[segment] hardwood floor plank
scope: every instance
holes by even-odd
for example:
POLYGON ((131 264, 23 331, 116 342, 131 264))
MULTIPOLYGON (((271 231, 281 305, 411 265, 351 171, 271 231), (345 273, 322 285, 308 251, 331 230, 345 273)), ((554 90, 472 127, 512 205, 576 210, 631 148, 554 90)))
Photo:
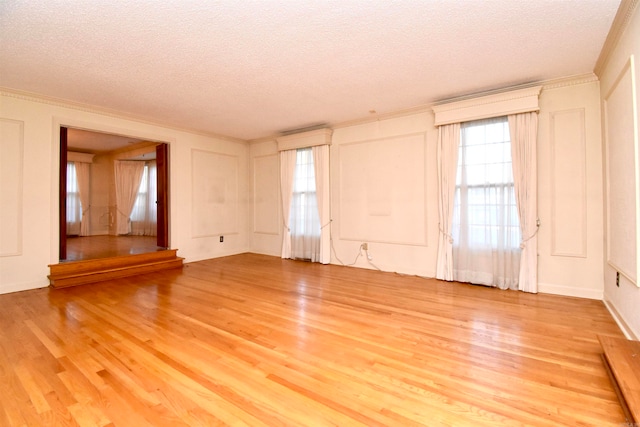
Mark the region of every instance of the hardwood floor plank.
POLYGON ((187 426, 196 425, 375 426, 441 425, 470 426, 621 426, 624 416, 600 358, 601 348, 596 335, 623 336, 602 302, 540 294, 534 295, 353 268, 306 263, 253 254, 246 254, 187 264, 182 270, 153 273, 74 288, 36 290, 0 296, 0 425, 187 426))

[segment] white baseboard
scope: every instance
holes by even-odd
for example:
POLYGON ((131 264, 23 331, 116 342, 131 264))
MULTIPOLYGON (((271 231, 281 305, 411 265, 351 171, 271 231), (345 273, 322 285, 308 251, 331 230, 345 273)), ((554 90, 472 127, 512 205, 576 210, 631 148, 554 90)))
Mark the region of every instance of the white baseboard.
POLYGON ((5 294, 24 291, 36 289, 44 288, 49 286, 49 281, 47 280, 42 281, 27 283, 11 284, 0 286, 0 294, 5 294))
POLYGON ((223 257, 241 254, 243 253, 250 252, 246 249, 242 249, 240 250, 235 250, 216 252, 217 253, 204 254, 194 257, 186 256, 182 255, 178 253, 178 256, 184 256, 184 263, 189 263, 201 261, 223 257))
POLYGON ((605 297, 603 301, 606 307, 622 331, 627 339, 632 340, 639 340, 639 336, 636 334, 634 332, 625 320, 623 316, 619 313, 612 302, 605 297))
POLYGON ((538 283, 538 292, 543 293, 566 296, 583 298, 599 300, 603 300, 603 290, 588 289, 578 288, 546 283, 538 283))

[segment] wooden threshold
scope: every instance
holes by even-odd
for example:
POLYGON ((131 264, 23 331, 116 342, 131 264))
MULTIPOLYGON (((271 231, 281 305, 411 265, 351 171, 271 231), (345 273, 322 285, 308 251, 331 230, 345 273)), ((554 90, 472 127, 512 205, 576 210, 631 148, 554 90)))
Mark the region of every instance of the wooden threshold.
POLYGON ((50 269, 49 281, 52 288, 59 288, 80 285, 115 279, 167 269, 181 268, 183 264, 183 258, 177 256, 177 250, 171 249, 139 254, 69 262, 49 265, 50 269))
POLYGON ((619 338, 599 335, 598 337, 604 351, 603 360, 608 371, 628 422, 634 425, 640 424, 640 342, 619 338))

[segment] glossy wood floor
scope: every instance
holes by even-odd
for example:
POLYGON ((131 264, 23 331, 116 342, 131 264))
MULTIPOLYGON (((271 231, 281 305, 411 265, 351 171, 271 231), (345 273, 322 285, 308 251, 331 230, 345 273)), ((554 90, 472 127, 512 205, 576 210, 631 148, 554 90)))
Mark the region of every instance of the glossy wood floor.
POLYGON ((67 259, 64 261, 73 261, 104 258, 152 252, 164 249, 157 246, 157 237, 153 236, 122 236, 98 235, 96 236, 81 236, 67 237, 67 259))
POLYGON ((181 270, 149 274, 116 281, 57 290, 44 289, 0 296, 0 426, 80 425, 85 426, 285 425, 298 426, 417 426, 622 426, 625 420, 600 358, 601 349, 596 334, 623 336, 600 301, 498 290, 338 266, 326 266, 247 254, 188 264, 181 270))

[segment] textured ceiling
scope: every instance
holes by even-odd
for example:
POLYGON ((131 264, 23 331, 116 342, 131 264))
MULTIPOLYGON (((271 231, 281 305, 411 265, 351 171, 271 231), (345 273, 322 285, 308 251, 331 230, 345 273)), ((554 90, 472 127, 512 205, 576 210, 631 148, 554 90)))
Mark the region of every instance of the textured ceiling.
POLYGON ((447 98, 513 85, 592 72, 618 7, 620 0, 315 0, 129 1, 1 0, 0 5, 0 86, 100 107, 179 127, 243 139, 252 139, 276 134, 280 131, 322 123, 334 124, 369 117, 371 109, 381 114, 428 104, 447 98))

